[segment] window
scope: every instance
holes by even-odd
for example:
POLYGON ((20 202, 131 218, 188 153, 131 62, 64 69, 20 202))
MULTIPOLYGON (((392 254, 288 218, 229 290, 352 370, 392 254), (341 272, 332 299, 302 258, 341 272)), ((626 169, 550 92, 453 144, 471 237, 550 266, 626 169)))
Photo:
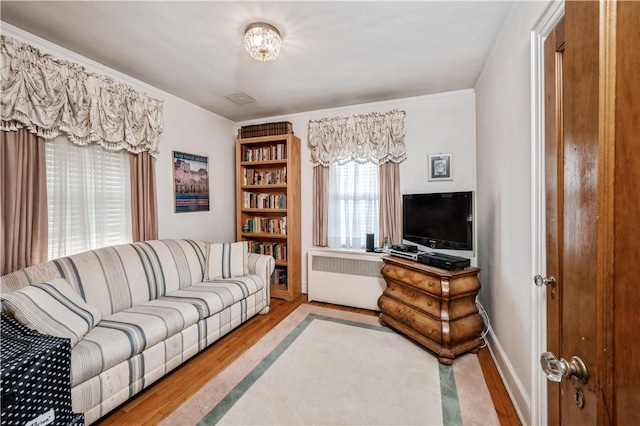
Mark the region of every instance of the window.
POLYGON ((343 165, 335 163, 329 167, 329 216, 328 239, 329 248, 343 248, 364 249, 366 244, 366 233, 379 233, 379 207, 380 203, 379 190, 379 166, 371 163, 359 164, 354 161, 343 165))
POLYGON ((131 242, 131 217, 130 206, 129 155, 127 151, 110 152, 97 145, 80 146, 71 142, 66 136, 59 136, 52 142, 46 142, 46 156, 49 240, 48 245, 48 258, 51 259, 105 246, 131 242))

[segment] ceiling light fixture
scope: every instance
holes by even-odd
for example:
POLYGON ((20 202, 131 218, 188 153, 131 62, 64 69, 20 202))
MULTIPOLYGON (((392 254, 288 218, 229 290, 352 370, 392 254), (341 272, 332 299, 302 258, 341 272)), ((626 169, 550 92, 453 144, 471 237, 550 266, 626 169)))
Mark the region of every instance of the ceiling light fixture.
POLYGON ((281 38, 279 30, 271 25, 264 23, 259 22, 251 24, 246 28, 244 38, 244 44, 247 51, 254 59, 261 61, 271 61, 277 58, 281 45, 281 38))

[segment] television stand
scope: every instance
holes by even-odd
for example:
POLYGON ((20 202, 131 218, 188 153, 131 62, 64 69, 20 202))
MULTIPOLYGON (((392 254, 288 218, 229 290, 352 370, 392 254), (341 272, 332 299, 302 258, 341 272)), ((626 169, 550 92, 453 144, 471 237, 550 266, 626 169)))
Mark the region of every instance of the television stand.
POLYGON ((455 357, 469 351, 476 353, 482 342, 481 335, 483 328, 483 322, 476 305, 475 300, 481 286, 477 276, 481 269, 472 267, 456 271, 451 271, 424 265, 414 261, 390 256, 382 257, 384 264, 381 272, 387 284, 386 288, 378 300, 380 324, 391 326, 437 354, 439 362, 446 365, 451 365, 455 357))

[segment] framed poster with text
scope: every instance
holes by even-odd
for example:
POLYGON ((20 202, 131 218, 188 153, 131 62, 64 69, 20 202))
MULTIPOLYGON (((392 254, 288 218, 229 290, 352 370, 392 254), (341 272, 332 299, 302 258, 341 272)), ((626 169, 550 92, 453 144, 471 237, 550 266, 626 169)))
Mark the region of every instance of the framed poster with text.
POLYGON ((182 212, 209 211, 209 190, 208 157, 173 151, 174 202, 175 212, 178 213, 182 212))

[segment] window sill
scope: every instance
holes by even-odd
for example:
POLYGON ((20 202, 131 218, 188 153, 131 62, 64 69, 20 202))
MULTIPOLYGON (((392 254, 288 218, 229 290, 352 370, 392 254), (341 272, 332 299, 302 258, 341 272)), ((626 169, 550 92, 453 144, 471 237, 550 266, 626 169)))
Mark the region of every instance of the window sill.
POLYGON ((355 255, 360 255, 381 257, 389 253, 383 253, 368 252, 364 249, 346 249, 331 248, 319 246, 312 246, 309 251, 316 251, 340 253, 344 254, 355 255))

